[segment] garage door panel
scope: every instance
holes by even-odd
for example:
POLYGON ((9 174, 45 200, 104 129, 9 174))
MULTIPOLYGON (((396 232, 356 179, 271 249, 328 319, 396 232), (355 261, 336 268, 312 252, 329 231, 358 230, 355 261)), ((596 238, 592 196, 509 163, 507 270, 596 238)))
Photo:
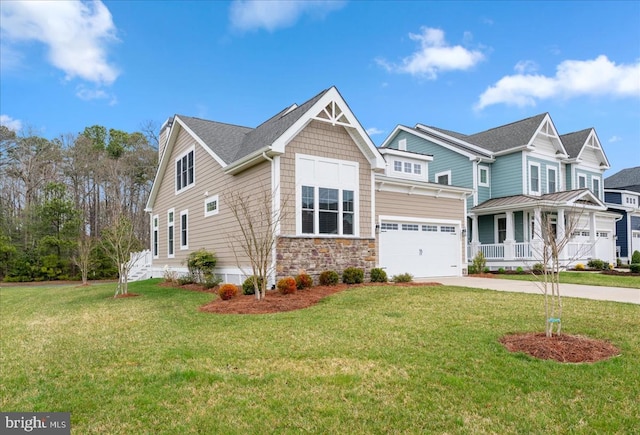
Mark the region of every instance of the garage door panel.
MULTIPOLYGON (((403 230, 403 224, 397 224, 397 230, 380 230, 380 265, 386 268, 387 273, 391 276, 402 273, 410 273, 416 277, 445 276, 455 276, 460 275, 459 266, 460 254, 459 225, 454 225, 422 224, 404 224, 405 228, 418 228, 418 231, 403 230), (425 231, 427 227, 431 231, 425 231)), ((392 225, 382 225, 382 228, 388 228, 392 225)))

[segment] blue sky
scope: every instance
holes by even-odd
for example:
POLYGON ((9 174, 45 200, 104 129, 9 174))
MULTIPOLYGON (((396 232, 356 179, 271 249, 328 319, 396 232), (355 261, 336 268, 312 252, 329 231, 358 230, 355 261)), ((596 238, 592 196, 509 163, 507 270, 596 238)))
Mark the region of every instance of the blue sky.
POLYGON ((399 124, 413 126, 418 122, 464 133, 474 133, 548 111, 561 135, 594 126, 611 164, 607 175, 640 163, 640 1, 606 2, 379 2, 357 1, 271 2, 246 0, 229 2, 185 1, 24 2, 1 1, 0 122, 14 129, 53 138, 96 124, 132 132, 151 120, 159 126, 167 117, 176 113, 253 127, 292 103, 300 103, 335 84, 377 146, 399 124))

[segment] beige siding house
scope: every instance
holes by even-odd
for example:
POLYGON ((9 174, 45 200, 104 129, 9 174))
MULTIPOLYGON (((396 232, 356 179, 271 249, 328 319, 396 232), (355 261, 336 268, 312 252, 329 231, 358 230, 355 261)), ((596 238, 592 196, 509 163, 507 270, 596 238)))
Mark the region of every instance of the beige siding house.
MULTIPOLYGON (((336 88, 332 86, 301 105, 292 105, 255 128, 251 128, 177 115, 166 122, 161 131, 160 164, 147 206, 151 221, 151 240, 152 264, 146 276, 161 277, 167 267, 179 273, 186 273, 186 259, 191 252, 202 248, 215 252, 218 258, 217 272, 224 281, 238 283, 251 273, 250 261, 239 247, 241 228, 230 207, 232 197, 240 195, 251 199, 253 207, 259 206, 258 198, 268 197, 261 209, 281 216, 274 230, 278 240, 270 256, 272 283, 283 276, 294 275, 303 270, 315 277, 325 270, 341 271, 350 266, 362 268, 367 275, 372 267, 386 267, 390 274, 409 272, 417 277, 462 274, 464 263, 464 230, 466 197, 472 192, 468 189, 433 184, 419 176, 428 172, 428 158, 395 153, 392 160, 379 152, 336 88), (388 169, 398 157, 418 173, 403 174, 388 169), (405 244, 406 228, 414 229, 418 225, 419 243, 405 244), (444 251, 448 253, 445 261, 438 261, 444 251), (394 224, 398 224, 398 231, 393 233, 394 224)), ((251 224, 259 226, 264 223, 257 217, 251 224)))

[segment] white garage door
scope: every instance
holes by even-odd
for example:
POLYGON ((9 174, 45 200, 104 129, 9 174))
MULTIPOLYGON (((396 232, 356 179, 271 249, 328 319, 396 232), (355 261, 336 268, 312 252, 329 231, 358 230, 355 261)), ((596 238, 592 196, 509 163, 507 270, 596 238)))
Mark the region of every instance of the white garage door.
POLYGON ((408 223, 388 221, 382 221, 380 228, 380 266, 385 269, 389 277, 402 273, 409 273, 416 277, 457 276, 461 275, 460 266, 461 253, 460 232, 460 225, 432 223, 408 223))

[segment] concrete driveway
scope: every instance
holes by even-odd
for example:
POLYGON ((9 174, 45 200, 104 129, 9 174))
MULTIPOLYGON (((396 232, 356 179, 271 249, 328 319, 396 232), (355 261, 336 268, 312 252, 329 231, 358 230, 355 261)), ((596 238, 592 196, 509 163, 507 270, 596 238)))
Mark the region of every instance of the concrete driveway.
MULTIPOLYGON (((501 291, 542 294, 537 282, 491 278, 469 277, 440 277, 416 279, 416 281, 433 282, 438 282, 444 285, 458 286, 501 291)), ((564 297, 576 297, 597 300, 603 300, 636 304, 640 304, 640 289, 597 286, 593 286, 573 284, 561 284, 561 295, 564 297)))

